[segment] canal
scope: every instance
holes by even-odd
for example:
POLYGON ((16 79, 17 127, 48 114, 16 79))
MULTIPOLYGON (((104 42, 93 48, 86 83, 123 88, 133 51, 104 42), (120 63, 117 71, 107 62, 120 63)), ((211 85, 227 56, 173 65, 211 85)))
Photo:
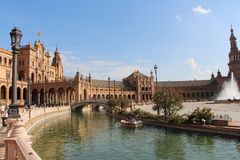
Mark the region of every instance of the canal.
POLYGON ((43 160, 95 160, 121 160, 125 159, 130 160, 208 160, 227 160, 240 159, 240 141, 233 139, 228 139, 218 136, 189 133, 168 129, 147 126, 143 126, 142 128, 133 129, 122 127, 117 120, 109 117, 104 113, 87 111, 89 112, 79 112, 67 113, 55 118, 46 121, 32 129, 30 133, 33 135, 33 147, 43 160))

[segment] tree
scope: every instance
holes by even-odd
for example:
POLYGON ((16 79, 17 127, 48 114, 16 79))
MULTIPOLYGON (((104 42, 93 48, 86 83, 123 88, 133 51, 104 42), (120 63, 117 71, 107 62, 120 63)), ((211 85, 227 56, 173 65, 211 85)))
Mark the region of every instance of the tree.
POLYGON ((120 97, 118 101, 118 103, 120 106, 122 110, 124 110, 130 106, 130 102, 129 99, 128 99, 125 97, 120 97))
POLYGON ((116 99, 112 98, 110 100, 109 98, 108 104, 110 111, 113 111, 117 105, 117 103, 116 99))
POLYGON ((182 96, 180 95, 178 91, 170 89, 166 90, 162 90, 157 92, 153 95, 153 102, 156 104, 153 106, 153 110, 156 110, 158 115, 159 115, 161 110, 163 110, 164 114, 164 116, 165 120, 166 120, 177 113, 177 112, 183 108, 182 104, 183 100, 182 96))

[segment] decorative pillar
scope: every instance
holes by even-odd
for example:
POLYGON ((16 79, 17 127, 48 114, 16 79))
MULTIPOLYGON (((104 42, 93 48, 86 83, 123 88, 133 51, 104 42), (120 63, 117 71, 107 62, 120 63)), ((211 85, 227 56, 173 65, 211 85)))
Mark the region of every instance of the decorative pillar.
POLYGON ((38 97, 37 104, 40 104, 40 93, 38 93, 38 97))
POLYGON ((49 103, 48 92, 46 92, 46 103, 48 106, 49 103))
POLYGON ((10 88, 6 87, 6 94, 5 101, 7 105, 9 102, 9 89, 10 88))
POLYGON ((66 92, 64 92, 64 104, 66 104, 66 92))
POLYGON ((20 91, 20 104, 24 104, 23 101, 23 88, 21 88, 20 91))

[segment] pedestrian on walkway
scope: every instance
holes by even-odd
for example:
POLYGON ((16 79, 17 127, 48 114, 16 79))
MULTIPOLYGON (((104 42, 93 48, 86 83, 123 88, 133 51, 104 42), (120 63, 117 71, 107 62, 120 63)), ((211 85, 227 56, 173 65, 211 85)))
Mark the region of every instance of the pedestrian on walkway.
POLYGON ((4 117, 7 118, 8 116, 9 107, 10 106, 6 105, 4 111, 4 117))

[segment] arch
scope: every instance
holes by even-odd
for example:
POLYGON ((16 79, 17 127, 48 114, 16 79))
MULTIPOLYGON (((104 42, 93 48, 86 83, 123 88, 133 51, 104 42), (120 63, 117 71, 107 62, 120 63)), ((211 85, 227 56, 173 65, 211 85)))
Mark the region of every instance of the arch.
POLYGON ((73 111, 77 109, 81 109, 80 110, 82 109, 86 106, 92 104, 91 106, 93 109, 97 109, 95 108, 100 106, 105 107, 103 108, 108 109, 108 106, 107 102, 109 101, 105 100, 86 100, 88 101, 83 101, 79 103, 76 103, 71 106, 71 110, 73 111))
POLYGON ((59 105, 60 105, 64 103, 64 92, 65 92, 63 87, 59 87, 61 88, 58 88, 57 93, 57 99, 58 97, 57 102, 59 105))
POLYGON ((32 92, 32 104, 38 104, 38 90, 37 89, 33 89, 32 92))
POLYGON ((38 74, 38 82, 42 81, 41 80, 41 76, 42 75, 38 74))
POLYGON ((22 69, 20 72, 19 70, 18 76, 18 80, 23 81, 25 81, 25 73, 22 69))
POLYGON ((38 104, 44 104, 45 102, 45 94, 44 89, 43 87, 40 91, 40 103, 38 104))
POLYGON ((131 96, 129 95, 127 96, 130 101, 131 97, 131 96))
POLYGON ((96 99, 96 94, 93 94, 93 99, 96 99))
POLYGON ((31 81, 34 82, 35 77, 34 73, 31 73, 31 81))
POLYGON ((84 100, 87 100, 87 92, 85 88, 84 91, 84 100))
POLYGON ((2 64, 2 57, 0 55, 0 64, 2 64))
POLYGON ((17 87, 17 100, 20 100, 21 95, 21 91, 20 87, 17 87))
POLYGON ((99 93, 97 96, 97 99, 100 99, 101 97, 101 95, 99 93))
POLYGON ((23 91, 23 99, 26 100, 27 98, 27 88, 24 88, 23 91))
POLYGON ((6 99, 6 86, 1 86, 1 99, 6 99))
POLYGON ((48 95, 49 103, 52 104, 56 103, 55 98, 55 93, 56 93, 54 88, 52 86, 48 91, 48 95))
POLYGON ((103 93, 102 95, 102 99, 105 99, 105 95, 103 93))
POLYGON ((12 99, 12 87, 9 87, 9 99, 12 99))
MULTIPOLYGON (((135 100, 135 95, 133 93, 132 98, 132 100, 136 101, 135 100)), ((150 95, 151 100, 152 99, 152 95, 150 95)))

